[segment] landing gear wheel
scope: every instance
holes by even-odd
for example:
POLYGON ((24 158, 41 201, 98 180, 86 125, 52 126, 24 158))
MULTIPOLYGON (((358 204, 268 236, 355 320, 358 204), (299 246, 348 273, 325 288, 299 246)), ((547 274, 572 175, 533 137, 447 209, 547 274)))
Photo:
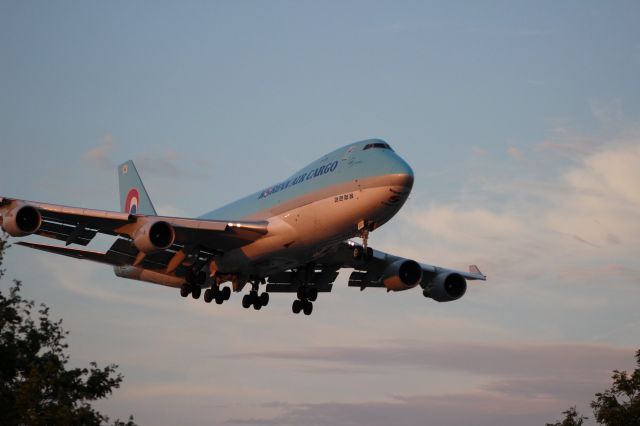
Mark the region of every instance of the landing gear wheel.
POLYGON ((373 259, 373 250, 371 247, 367 247, 364 253, 364 260, 369 261, 373 259))
POLYGON ((224 300, 229 300, 231 295, 231 288, 229 287, 225 287, 221 289, 221 294, 224 300))
POLYGON ((262 307, 263 306, 259 298, 256 298, 253 303, 253 306, 255 310, 260 310, 262 307))
POLYGON ((292 312, 295 314, 299 314, 302 309, 303 305, 302 301, 298 299, 295 299, 292 305, 292 312))
POLYGON ((251 299, 249 294, 245 294, 242 299, 242 304, 243 308, 248 309, 251 305, 252 304, 251 299))
POLYGON ((304 304, 303 310, 304 314, 308 316, 309 315, 312 313, 313 309, 313 303, 309 301, 306 301, 304 304))
POLYGON ((270 293, 264 292, 260 295, 259 300, 260 298, 260 302, 263 306, 267 306, 269 302, 269 294, 270 293))
POLYGON ((193 299, 199 299, 199 298, 201 294, 201 288, 199 287, 193 287, 191 294, 192 294, 193 299))
POLYGON ((222 294, 221 293, 217 293, 215 297, 215 301, 218 305, 222 304, 225 300, 222 294))
POLYGON ((310 302, 316 301, 318 294, 318 290, 315 288, 312 287, 307 289, 307 297, 310 302))
POLYGON ((206 302, 204 303, 209 303, 213 300, 214 296, 213 295, 213 291, 209 288, 204 291, 203 300, 206 302))
POLYGON ((183 284, 180 289, 180 294, 182 298, 187 297, 190 293, 190 288, 189 288, 188 284, 183 284))
POLYGON ((361 260, 363 256, 363 248, 359 246, 355 246, 353 250, 353 258, 356 260, 361 260))

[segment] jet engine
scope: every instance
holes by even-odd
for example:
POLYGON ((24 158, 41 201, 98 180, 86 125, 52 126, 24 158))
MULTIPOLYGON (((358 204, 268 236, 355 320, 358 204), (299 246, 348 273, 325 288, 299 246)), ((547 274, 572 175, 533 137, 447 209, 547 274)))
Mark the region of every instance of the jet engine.
POLYGON ((134 246, 143 253, 151 253, 160 250, 168 249, 173 243, 175 239, 175 231, 172 225, 164 221, 147 222, 136 231, 133 237, 134 246))
POLYGON ((25 204, 21 204, 11 210, 4 215, 3 216, 2 227, 11 237, 20 237, 32 234, 38 231, 42 224, 42 218, 40 212, 33 206, 25 204))
POLYGON ((385 287, 390 290, 397 291, 406 290, 415 287, 422 279, 422 269, 418 263, 412 260, 405 259, 401 260, 398 260, 388 266, 382 277, 382 281, 385 287))
POLYGON ((465 278, 456 273, 445 272, 441 272, 434 277, 434 279, 427 283, 424 287, 423 293, 425 297, 431 298, 439 302, 445 302, 457 300, 465 294, 467 286, 465 278))

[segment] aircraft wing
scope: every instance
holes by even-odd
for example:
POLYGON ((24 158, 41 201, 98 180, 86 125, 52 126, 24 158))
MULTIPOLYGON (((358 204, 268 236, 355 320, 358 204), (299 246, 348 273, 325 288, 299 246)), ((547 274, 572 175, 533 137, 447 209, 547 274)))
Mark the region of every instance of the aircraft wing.
MULTIPOLYGON (((63 241, 68 245, 73 243, 85 246, 99 233, 122 237, 118 239, 110 251, 120 256, 118 262, 125 264, 152 262, 156 268, 167 267, 177 252, 207 252, 213 255, 244 246, 267 234, 269 222, 265 221, 223 221, 140 215, 109 211, 73 207, 0 197, 0 224, 5 231, 14 236, 34 234, 63 241), (149 247, 149 239, 153 240, 155 230, 156 235, 159 229, 169 233, 162 238, 162 247, 149 247), (145 252, 145 248, 149 249, 149 256, 139 254, 145 252)), ((72 251, 61 252, 47 249, 47 251, 74 257, 72 251)), ((44 250, 44 247, 30 247, 44 250)))
POLYGON ((379 287, 396 291, 409 289, 419 284, 423 288, 425 295, 439 301, 446 301, 455 300, 462 296, 466 290, 466 281, 480 280, 485 281, 486 277, 476 265, 470 265, 468 271, 464 271, 415 262, 415 261, 377 250, 373 250, 373 256, 369 259, 362 258, 358 259, 353 257, 354 248, 359 246, 359 244, 349 241, 337 245, 329 252, 318 259, 318 263, 331 270, 339 268, 353 268, 348 285, 352 287, 358 287, 362 290, 369 287, 379 287))
MULTIPOLYGON (((382 274, 389 265, 399 260, 407 260, 405 258, 374 249, 372 258, 368 260, 362 259, 354 259, 353 254, 353 249, 359 244, 350 241, 339 244, 333 252, 322 258, 319 262, 330 264, 339 264, 343 267, 370 272, 372 276, 378 275, 382 274)), ((486 276, 479 269, 476 265, 470 265, 468 271, 464 271, 435 266, 424 263, 419 263, 423 274, 423 278, 429 279, 443 272, 452 273, 456 273, 468 280, 479 280, 486 281, 486 276)))

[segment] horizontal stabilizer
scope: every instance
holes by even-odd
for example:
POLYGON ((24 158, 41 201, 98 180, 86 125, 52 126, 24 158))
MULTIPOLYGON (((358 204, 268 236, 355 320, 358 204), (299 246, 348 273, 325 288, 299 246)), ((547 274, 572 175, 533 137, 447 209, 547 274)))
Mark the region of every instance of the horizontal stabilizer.
POLYGON ((94 251, 49 245, 25 242, 18 242, 15 244, 55 254, 63 255, 69 257, 86 260, 112 265, 120 265, 120 263, 116 263, 106 257, 105 253, 94 251))

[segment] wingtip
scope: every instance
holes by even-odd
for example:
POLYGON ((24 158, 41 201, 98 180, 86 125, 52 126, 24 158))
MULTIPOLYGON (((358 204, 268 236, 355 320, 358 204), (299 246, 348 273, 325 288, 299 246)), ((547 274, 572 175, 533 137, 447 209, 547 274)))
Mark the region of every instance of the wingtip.
POLYGON ((474 265, 469 265, 469 272, 471 273, 482 277, 482 279, 486 279, 486 275, 483 274, 480 270, 477 265, 473 264, 474 265))

